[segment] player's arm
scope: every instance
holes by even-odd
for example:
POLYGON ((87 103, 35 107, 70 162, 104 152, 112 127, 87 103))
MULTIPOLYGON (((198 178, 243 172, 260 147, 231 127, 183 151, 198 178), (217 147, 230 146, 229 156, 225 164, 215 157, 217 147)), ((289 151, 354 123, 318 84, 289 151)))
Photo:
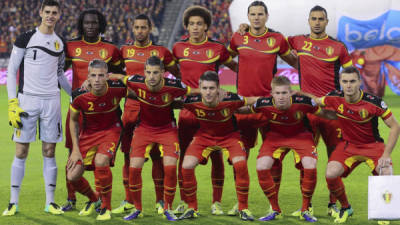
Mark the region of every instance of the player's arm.
POLYGON ((337 118, 336 112, 331 110, 328 110, 320 108, 315 114, 316 115, 323 118, 331 120, 336 120, 337 118))
POLYGON ((281 59, 285 61, 285 62, 291 66, 296 69, 298 69, 298 58, 293 52, 289 50, 288 54, 284 55, 280 55, 281 59))
POLYGON ((236 112, 236 113, 243 114, 249 114, 253 113, 252 108, 251 110, 251 105, 246 105, 244 106, 243 106, 237 109, 236 112))
POLYGON ((12 127, 17 128, 22 128, 21 116, 29 116, 26 112, 19 107, 19 103, 16 92, 17 72, 20 65, 25 54, 26 49, 18 47, 14 45, 10 56, 9 63, 7 70, 7 81, 8 103, 8 111, 9 123, 12 127))
POLYGON ((137 100, 137 96, 136 92, 132 90, 129 88, 127 88, 127 93, 126 97, 128 98, 137 100))
POLYGON ((112 73, 110 74, 109 75, 109 79, 114 80, 119 80, 123 81, 125 79, 123 78, 130 77, 119 73, 112 73))
POLYGON ((238 65, 230 56, 230 60, 226 60, 228 61, 224 62, 224 65, 228 67, 230 69, 235 72, 237 72, 238 65))
POLYGON ((124 73, 123 68, 123 64, 119 62, 120 63, 114 64, 116 63, 110 63, 109 66, 109 71, 113 73, 117 73, 122 74, 124 73))
POLYGON ((171 74, 175 76, 175 78, 180 79, 181 79, 181 74, 179 69, 176 63, 172 64, 174 65, 168 66, 167 65, 166 70, 171 73, 171 74))
POLYGON ((243 36, 246 32, 248 32, 250 27, 249 24, 243 23, 242 22, 239 26, 238 30, 236 32, 243 36))
POLYGON ((320 98, 313 95, 309 93, 298 90, 292 90, 292 95, 296 95, 294 94, 306 96, 312 98, 318 106, 325 107, 325 105, 323 101, 324 99, 324 97, 320 97, 320 98))
POLYGON ((386 143, 385 146, 384 152, 381 157, 378 161, 378 168, 385 168, 390 166, 391 162, 390 156, 395 146, 399 136, 400 132, 400 126, 396 119, 392 114, 390 117, 384 120, 385 125, 390 128, 389 135, 386 143))
POLYGON ((67 168, 68 170, 72 170, 77 165, 78 161, 82 161, 82 156, 79 149, 79 128, 80 130, 79 123, 79 116, 80 112, 71 105, 70 108, 70 121, 69 121, 71 137, 72 141, 72 151, 67 164, 67 168))
POLYGON ((64 73, 65 59, 65 53, 64 51, 58 59, 58 71, 57 69, 58 82, 62 88, 66 91, 69 96, 71 96, 72 90, 72 88, 64 73))

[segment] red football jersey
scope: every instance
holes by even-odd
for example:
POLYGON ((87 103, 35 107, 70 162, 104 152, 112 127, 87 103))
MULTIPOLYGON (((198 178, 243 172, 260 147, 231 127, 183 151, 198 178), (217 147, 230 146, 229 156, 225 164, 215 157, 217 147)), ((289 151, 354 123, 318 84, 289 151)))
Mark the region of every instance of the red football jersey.
POLYGON ((340 67, 347 67, 352 65, 352 60, 344 44, 329 36, 321 39, 315 39, 310 37, 310 35, 300 35, 296 36, 288 37, 288 40, 292 48, 296 50, 297 52, 299 63, 299 77, 301 90, 310 93, 319 97, 323 96, 332 91, 340 89, 339 78, 339 73, 340 67))
POLYGON ((135 45, 125 45, 121 47, 121 52, 122 56, 126 69, 126 74, 131 75, 136 74, 144 76, 144 66, 147 59, 151 56, 158 56, 163 62, 165 67, 169 67, 174 65, 176 63, 173 59, 172 53, 166 48, 162 46, 153 44, 151 42, 146 46, 142 47, 135 45))
POLYGON ((85 90, 79 88, 75 90, 72 94, 72 102, 70 106, 71 110, 76 112, 80 111, 83 115, 83 128, 81 128, 81 133, 85 133, 87 134, 103 130, 106 130, 116 126, 121 126, 120 121, 121 112, 119 103, 120 103, 121 98, 125 97, 127 93, 127 89, 123 82, 119 81, 115 81, 107 80, 107 92, 101 96, 97 96, 85 90))
POLYGON ((80 87, 87 78, 88 72, 88 67, 91 60, 96 59, 100 59, 104 60, 107 64, 111 65, 119 65, 121 62, 121 55, 117 47, 111 43, 105 40, 100 38, 97 42, 93 43, 86 42, 83 38, 78 38, 67 42, 67 49, 66 60, 72 61, 72 68, 73 74, 72 89, 74 90, 80 87))
POLYGON ((291 105, 289 109, 285 110, 280 110, 275 107, 274 101, 272 97, 259 98, 255 104, 251 108, 253 112, 263 113, 269 122, 266 131, 269 132, 278 133, 284 136, 293 136, 303 132, 311 132, 311 128, 307 118, 307 113, 317 113, 321 110, 312 99, 308 97, 304 96, 295 95, 291 97, 291 105))
POLYGON ((241 107, 246 104, 246 99, 239 95, 232 93, 228 93, 227 97, 222 100, 216 107, 208 107, 203 104, 201 95, 188 96, 185 100, 184 107, 193 113, 196 117, 200 123, 200 127, 194 136, 206 136, 211 138, 216 137, 222 137, 227 135, 235 131, 237 131, 236 122, 234 115, 235 110, 241 107))
POLYGON ((378 117, 380 117, 384 120, 390 117, 392 114, 390 110, 382 99, 376 96, 363 92, 362 93, 358 102, 354 103, 349 103, 345 101, 343 92, 339 91, 333 91, 321 99, 324 105, 336 111, 342 130, 343 140, 356 144, 364 144, 376 142, 383 142, 383 139, 380 137, 378 129, 378 117))
POLYGON ((182 96, 190 92, 190 88, 177 79, 173 79, 163 78, 163 87, 159 91, 155 92, 151 92, 147 87, 145 83, 145 77, 140 75, 132 75, 134 76, 126 77, 125 82, 127 86, 135 92, 140 102, 140 112, 139 117, 140 125, 142 125, 153 128, 168 128, 175 127, 175 122, 173 110, 171 104, 175 98, 182 96))
POLYGON ((173 50, 173 55, 179 63, 180 67, 180 70, 183 82, 193 88, 198 88, 199 79, 202 74, 207 71, 214 71, 218 72, 219 65, 227 63, 231 61, 232 59, 228 51, 224 45, 218 42, 206 38, 203 42, 199 43, 191 43, 188 39, 175 43, 173 50))
POLYGON ((271 88, 270 84, 272 79, 277 71, 277 56, 279 55, 284 56, 289 54, 290 50, 288 42, 282 34, 271 29, 267 29, 265 33, 257 36, 248 31, 244 36, 237 33, 235 33, 232 38, 228 50, 236 53, 239 57, 239 62, 237 81, 237 88, 238 94, 245 96, 266 96, 270 95, 271 88))

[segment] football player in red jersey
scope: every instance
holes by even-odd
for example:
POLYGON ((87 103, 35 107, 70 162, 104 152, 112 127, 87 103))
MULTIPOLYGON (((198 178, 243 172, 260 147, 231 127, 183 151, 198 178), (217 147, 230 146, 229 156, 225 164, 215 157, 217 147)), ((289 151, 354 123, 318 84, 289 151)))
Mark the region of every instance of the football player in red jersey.
POLYGON ((121 126, 120 118, 121 112, 119 104, 120 100, 126 96, 127 91, 126 87, 122 82, 108 80, 107 70, 108 72, 106 61, 95 59, 89 65, 88 83, 90 84, 90 90, 85 90, 82 88, 77 89, 73 92, 72 101, 70 107, 71 110, 70 123, 73 146, 67 165, 67 178, 71 183, 75 190, 88 197, 89 200, 79 214, 81 216, 87 216, 93 213, 97 204, 98 199, 92 190, 87 180, 82 177, 84 170, 94 170, 95 183, 96 189, 100 196, 101 200, 101 208, 96 220, 107 220, 111 219, 111 210, 112 176, 110 168, 114 163, 115 155, 121 131, 121 126), (79 119, 81 113, 83 116, 84 126, 80 126, 79 119))
MULTIPOLYGON (((344 44, 327 35, 325 30, 328 23, 327 11, 322 7, 317 5, 310 10, 308 21, 310 28, 310 34, 287 37, 292 48, 297 52, 299 68, 299 72, 300 90, 308 92, 319 97, 323 96, 334 90, 339 90, 339 71, 341 67, 345 68, 352 65, 352 60, 344 44)), ((320 135, 324 141, 327 148, 328 158, 336 145, 340 142, 342 132, 337 120, 329 120, 309 114, 309 119, 315 135, 315 139, 317 143, 320 135)), ((333 216, 337 213, 336 200, 331 194, 328 206, 328 214, 333 216)), ((297 217, 301 211, 297 211, 292 214, 297 217)), ((312 208, 310 204, 311 212, 312 208)))
POLYGON ((239 215, 242 220, 255 220, 248 208, 249 178, 246 159, 246 153, 238 131, 236 126, 234 112, 237 109, 245 105, 251 105, 258 99, 255 97, 246 98, 233 93, 227 93, 226 98, 220 99, 218 90, 219 86, 219 81, 218 74, 213 71, 206 71, 200 78, 199 82, 201 95, 196 95, 187 97, 184 103, 185 108, 195 115, 199 122, 200 127, 196 132, 192 141, 185 154, 182 169, 185 198, 189 208, 178 218, 182 219, 195 218, 198 216, 197 196, 197 183, 195 175, 195 167, 199 164, 206 164, 209 156, 216 151, 223 151, 228 153, 230 162, 232 163, 237 176, 235 182, 237 197, 239 201, 239 215))
MULTIPOLYGON (((171 53, 168 49, 162 46, 154 44, 150 39, 150 35, 152 27, 149 17, 145 15, 138 15, 133 22, 133 31, 135 38, 133 45, 125 45, 121 47, 121 52, 127 75, 140 75, 144 76, 145 62, 151 56, 158 56, 162 61, 166 70, 178 78, 181 76, 171 53)), ((123 182, 125 189, 125 199, 118 208, 114 209, 112 213, 120 213, 127 212, 133 208, 133 205, 130 205, 128 201, 129 189, 128 184, 130 159, 129 155, 131 148, 131 142, 135 126, 137 125, 140 106, 139 101, 127 98, 125 103, 123 117, 122 115, 123 131, 121 142, 121 150, 124 154, 123 178, 123 182)), ((155 187, 156 199, 156 210, 159 214, 163 214, 163 192, 163 179, 164 181, 162 159, 160 156, 160 152, 156 146, 150 153, 153 164, 152 165, 152 175, 155 187)))
MULTIPOLYGON (((111 43, 103 39, 100 35, 105 32, 106 24, 105 17, 98 11, 94 9, 88 9, 81 13, 78 20, 78 25, 79 37, 67 42, 67 53, 65 66, 65 70, 72 66, 73 77, 72 82, 72 90, 74 90, 81 86, 87 78, 88 66, 90 61, 97 58, 106 61, 108 65, 109 71, 117 73, 122 72, 121 61, 121 56, 118 48, 111 43)), ((69 211, 75 208, 76 200, 75 192, 69 181, 67 179, 66 183, 68 195, 67 202, 62 207, 62 211, 69 211)), ((66 147, 71 153, 72 143, 69 126, 69 118, 70 113, 68 111, 66 122, 66 147)))
POLYGON ((164 186, 163 199, 165 203, 163 209, 163 213, 165 218, 171 221, 178 220, 171 210, 175 192, 177 179, 176 170, 176 166, 179 155, 179 149, 177 129, 172 109, 172 104, 175 98, 183 96, 193 90, 185 85, 179 80, 163 78, 164 70, 164 65, 161 59, 156 56, 152 56, 146 60, 145 69, 145 77, 140 75, 135 75, 124 78, 124 83, 136 94, 140 104, 140 109, 139 122, 135 130, 131 145, 129 172, 129 190, 128 203, 135 206, 129 215, 124 217, 125 220, 129 220, 136 219, 143 216, 142 202, 141 198, 142 194, 142 168, 145 161, 149 156, 150 152, 154 150, 154 145, 161 153, 161 159, 163 160, 164 186))
MULTIPOLYGON (((266 24, 269 16, 267 7, 263 1, 254 1, 248 7, 248 18, 250 25, 248 31, 242 34, 237 32, 233 35, 228 49, 233 57, 239 56, 238 60, 237 90, 238 94, 245 96, 269 96, 271 91, 271 81, 277 70, 277 59, 278 55, 290 65, 297 68, 297 58, 291 52, 290 47, 286 39, 282 34, 267 27, 266 24)), ((258 124, 260 119, 262 119, 262 114, 257 113, 253 114, 239 114, 236 116, 238 121, 238 127, 241 133, 244 144, 247 151, 254 147, 257 139, 258 124)), ((228 215, 233 215, 237 214, 237 203, 228 213, 228 215)))
POLYGON ((326 172, 326 178, 330 192, 341 202, 341 209, 335 220, 335 223, 344 223, 353 214, 353 210, 348 201, 342 179, 350 174, 360 163, 364 162, 370 167, 371 171, 374 175, 392 175, 392 168, 391 153, 397 142, 400 132, 400 126, 391 111, 382 99, 378 97, 360 90, 361 82, 360 72, 354 67, 344 68, 340 75, 340 84, 342 91, 336 90, 321 98, 317 98, 312 96, 318 104, 336 111, 342 131, 343 140, 336 147, 329 159, 326 172), (378 128, 378 117, 382 118, 384 122, 390 129, 386 145, 380 136, 378 128))
MULTIPOLYGON (((173 48, 173 54, 180 66, 182 81, 191 87, 197 88, 200 76, 206 71, 218 71, 219 66, 223 64, 236 72, 237 64, 232 59, 228 51, 224 45, 207 37, 207 30, 211 27, 212 18, 211 14, 206 8, 198 6, 192 6, 185 10, 183 18, 183 24, 185 28, 189 33, 189 37, 176 43, 173 48)), ((176 208, 175 213, 183 213, 186 207, 182 185, 182 177, 181 168, 185 151, 192 139, 199 126, 198 122, 194 115, 184 108, 180 113, 178 125, 179 138, 181 150, 178 172, 178 178, 182 203, 176 208)), ((222 154, 218 151, 211 154, 212 165, 211 174, 213 189, 213 197, 212 214, 217 215, 223 214, 220 203, 222 196, 222 191, 224 180, 224 171, 222 154)))
POLYGON ((245 112, 262 113, 267 120, 268 126, 264 127, 264 139, 257 160, 257 172, 260 186, 270 202, 272 210, 265 216, 258 219, 261 221, 268 221, 282 218, 281 212, 278 201, 278 190, 279 186, 275 184, 271 171, 275 161, 282 161, 287 152, 293 151, 296 165, 296 168, 304 170, 304 178, 301 184, 301 189, 303 197, 303 202, 300 219, 310 222, 315 222, 318 220, 309 212, 308 207, 310 202, 317 182, 317 172, 316 168, 317 160, 317 152, 313 138, 313 135, 307 117, 307 112, 332 119, 336 119, 335 113, 321 110, 313 100, 309 97, 298 95, 292 95, 292 92, 289 79, 283 76, 274 77, 271 83, 272 89, 272 97, 259 98, 256 104, 249 108, 240 109, 241 112, 245 112))

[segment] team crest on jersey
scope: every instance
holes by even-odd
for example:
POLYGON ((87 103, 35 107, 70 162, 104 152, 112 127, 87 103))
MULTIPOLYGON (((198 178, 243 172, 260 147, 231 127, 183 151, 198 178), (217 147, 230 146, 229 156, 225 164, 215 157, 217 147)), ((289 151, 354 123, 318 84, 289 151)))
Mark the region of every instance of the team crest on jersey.
POLYGON ((326 48, 326 52, 328 56, 331 56, 334 52, 334 51, 333 47, 329 46, 326 48))
POLYGON ((224 117, 228 117, 230 115, 230 111, 229 108, 225 108, 220 111, 221 113, 224 117))
POLYGON ((361 109, 359 112, 359 114, 362 119, 366 119, 368 116, 369 115, 367 110, 365 109, 361 109))
POLYGON ((166 103, 170 102, 171 98, 171 95, 169 93, 165 93, 167 94, 164 94, 161 98, 164 103, 166 103))
POLYGON ((269 47, 273 47, 275 45, 276 41, 276 39, 272 37, 268 37, 270 38, 266 38, 268 39, 266 40, 269 47))
POLYGON ((209 48, 206 52, 207 57, 211 59, 214 55, 214 51, 210 49, 209 48))
POLYGON ((60 48, 60 43, 57 41, 54 42, 55 50, 59 50, 60 48))
POLYGON ((99 54, 102 59, 105 59, 107 57, 108 51, 105 49, 101 49, 100 51, 99 49, 99 54))
POLYGON ((156 50, 152 50, 151 52, 150 50, 150 55, 153 56, 159 56, 159 52, 156 50))
POLYGON ((302 111, 296 111, 294 117, 295 115, 296 120, 301 120, 302 119, 304 114, 303 113, 302 111))

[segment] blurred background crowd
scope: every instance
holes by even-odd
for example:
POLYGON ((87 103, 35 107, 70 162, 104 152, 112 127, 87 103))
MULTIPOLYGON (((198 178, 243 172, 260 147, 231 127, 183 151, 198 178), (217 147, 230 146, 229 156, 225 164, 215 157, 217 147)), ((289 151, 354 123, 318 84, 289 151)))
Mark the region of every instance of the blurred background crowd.
MULTIPOLYGON (((145 14, 149 16, 155 25, 151 35, 153 41, 156 43, 160 34, 159 31, 162 24, 162 18, 167 0, 60 0, 62 7, 62 16, 56 27, 56 32, 61 35, 67 40, 77 37, 77 22, 80 12, 88 8, 94 8, 99 10, 105 15, 108 25, 104 35, 106 39, 119 46, 129 41, 134 39, 131 29, 132 22, 135 16, 139 14, 145 14)), ((0 0, 0 58, 8 57, 13 43, 18 35, 24 32, 35 28, 40 24, 39 9, 41 0, 0 0)), ((213 12, 213 25, 209 31, 209 36, 223 43, 227 43, 232 34, 231 26, 229 21, 228 8, 232 0, 194 0, 194 4, 204 6, 213 12)), ((182 35, 186 32, 182 28, 182 35)))

